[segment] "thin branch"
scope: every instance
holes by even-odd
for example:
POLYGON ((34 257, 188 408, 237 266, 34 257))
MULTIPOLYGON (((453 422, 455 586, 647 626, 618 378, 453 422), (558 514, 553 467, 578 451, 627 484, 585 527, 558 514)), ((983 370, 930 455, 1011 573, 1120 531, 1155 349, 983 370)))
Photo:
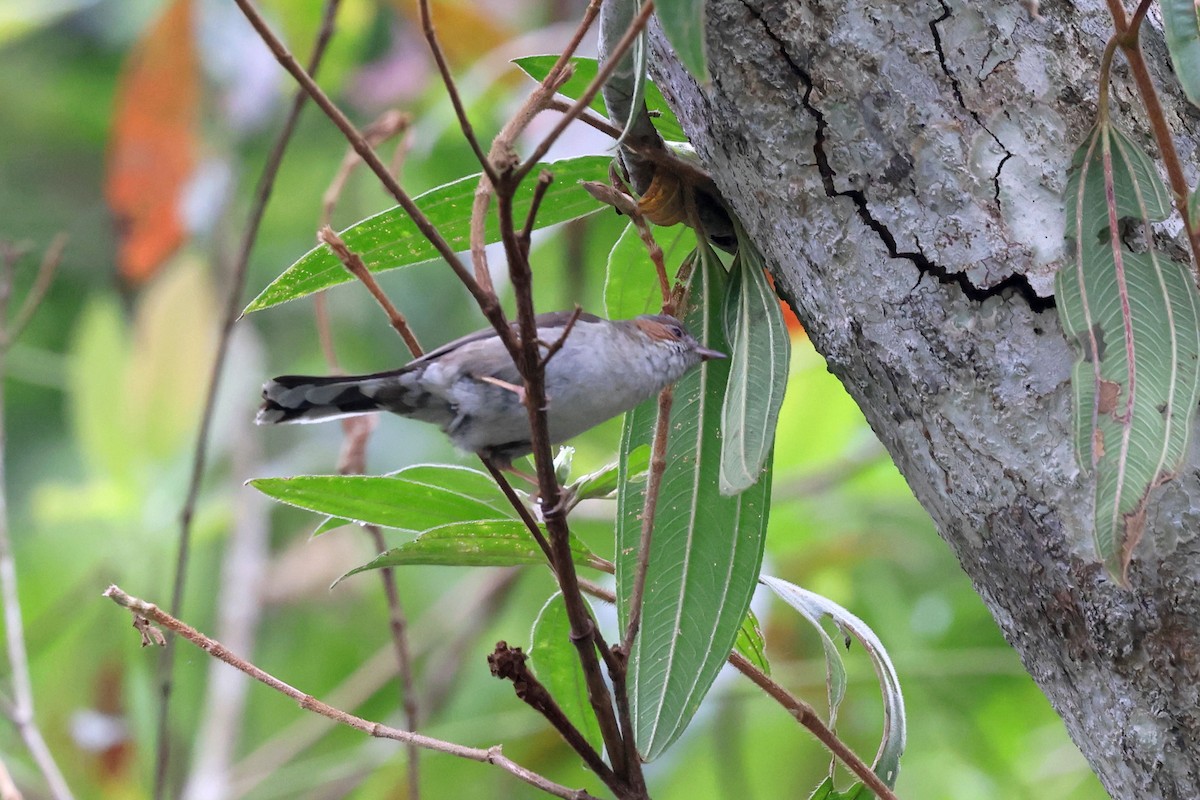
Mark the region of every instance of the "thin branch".
MULTIPOLYGON (((576 119, 588 125, 594 129, 609 136, 615 140, 620 138, 622 130, 607 119, 601 117, 589 108, 579 113, 576 119)), ((546 110, 557 111, 564 114, 572 110, 573 104, 567 101, 556 98, 552 98, 546 102, 546 110)))
POLYGON ((615 46, 607 61, 601 66, 596 75, 585 90, 564 114, 551 131, 539 144, 530 155, 513 173, 516 178, 523 178, 543 158, 553 144, 572 121, 585 109, 589 107, 592 101, 603 85, 617 68, 622 57, 632 46, 645 27, 654 9, 653 0, 647 0, 632 21, 629 28, 615 46))
POLYGON ((640 762, 629 763, 625 756, 625 744, 614 712, 612 696, 601 672, 596 650, 608 651, 580 593, 570 547, 570 536, 551 453, 546 413, 547 403, 544 369, 539 368, 540 355, 537 325, 532 296, 532 271, 520 245, 514 225, 512 198, 518 180, 507 175, 496 191, 501 237, 509 263, 509 273, 517 304, 520 348, 511 353, 525 382, 526 406, 530 427, 531 447, 537 472, 540 496, 546 505, 543 517, 549 537, 552 565, 559 583, 570 623, 572 639, 579 654, 589 698, 615 772, 633 784, 640 782, 640 762))
POLYGON ((546 345, 547 349, 545 355, 541 357, 538 368, 544 370, 552 357, 560 351, 578 320, 582 312, 582 308, 577 303, 570 317, 565 325, 561 334, 555 341, 546 345))
POLYGON ((579 730, 569 719, 545 687, 528 668, 527 657, 520 648, 513 648, 501 640, 488 657, 489 668, 495 677, 512 682, 517 697, 543 716, 560 734, 563 738, 583 759, 587 766, 619 796, 623 787, 617 777, 579 730))
POLYGON ((659 394, 656 424, 653 438, 648 480, 644 498, 636 568, 629 600, 629 616, 620 648, 626 657, 631 653, 634 639, 639 631, 646 577, 650 558, 650 548, 662 478, 666 467, 666 453, 674 386, 665 387, 659 394))
POLYGON ((1119 0, 1108 0, 1108 5, 1119 40, 1119 44, 1129 66, 1165 167, 1177 210, 1183 221, 1192 252, 1193 268, 1200 283, 1200 226, 1193 225, 1188 213, 1187 204, 1190 188, 1159 97, 1141 50, 1139 37, 1140 23, 1147 11, 1150 0, 1142 0, 1134 16, 1132 25, 1126 18, 1124 8, 1119 0))
POLYGON ((279 62, 339 129, 347 140, 414 223, 425 238, 431 243, 472 295, 501 338, 508 342, 512 336, 495 294, 476 281, 448 242, 397 181, 363 136, 301 66, 268 26, 249 0, 234 0, 237 5, 279 62))
POLYGON ((495 168, 489 158, 483 151, 475 134, 441 46, 434 26, 428 0, 419 0, 418 5, 423 34, 430 48, 439 72, 452 104, 462 133, 475 155, 482 168, 484 175, 490 180, 494 182, 496 178, 495 168))
POLYGON ((6 346, 19 338, 40 306, 56 275, 68 238, 65 233, 59 233, 51 242, 39 264, 34 283, 22 302, 19 309, 3 332, 3 339, 6 346))
POLYGON ((548 170, 542 170, 539 174, 535 187, 531 203, 524 226, 518 234, 518 238, 527 257, 529 252, 532 233, 535 226, 537 213, 548 189, 554 178, 553 173, 548 170))
POLYGON ((21 794, 2 759, 0 759, 0 800, 23 800, 21 794))
MULTIPOLYGON (((282 129, 276 139, 259 180, 233 272, 228 279, 229 289, 195 447, 187 495, 180 512, 178 546, 171 602, 171 610, 177 615, 182 606, 191 541, 192 523, 207 462, 209 438, 218 393, 234 325, 238 319, 249 260, 267 204, 272 193, 279 168, 306 101, 305 93, 297 92, 282 129)), ((169 749, 169 709, 171 700, 174 647, 168 644, 160 659, 157 678, 160 694, 157 723, 154 790, 154 800, 165 798, 169 749)), ((327 0, 321 27, 317 35, 310 61, 310 72, 318 69, 333 31, 339 0, 327 0)))
POLYGON ((115 585, 110 585, 102 595, 134 613, 135 627, 146 627, 138 618, 161 626, 186 639, 207 653, 295 701, 299 706, 374 737, 414 743, 423 748, 473 761, 495 765, 534 787, 564 800, 593 800, 593 796, 582 790, 576 790, 557 784, 503 756, 500 746, 483 749, 468 747, 369 721, 336 708, 298 690, 224 648, 221 644, 148 602, 129 595, 115 585))
MULTIPOLYGON (((439 671, 431 677, 426 695, 426 716, 433 716, 441 707, 447 694, 438 683, 457 674, 468 645, 476 640, 493 617, 499 613, 521 574, 516 567, 494 573, 481 582, 469 581, 467 590, 454 583, 431 606, 449 610, 447 615, 426 615, 412 626, 409 639, 420 643, 413 654, 414 658, 429 655, 439 646, 444 649, 438 656, 439 671), (445 641, 444 631, 455 631, 450 642, 445 641)), ((304 715, 287 727, 274 733, 270 739, 256 747, 234 769, 233 787, 234 797, 244 796, 329 732, 335 723, 324 717, 304 715)), ((328 693, 326 702, 336 707, 353 709, 359 707, 377 693, 395 675, 395 658, 390 644, 361 663, 354 672, 328 693)))
MULTIPOLYGON (((362 163, 362 159, 352 147, 347 150, 338 169, 322 197, 321 226, 332 226, 332 218, 334 210, 355 167, 362 163)), ((372 147, 377 147, 388 139, 406 131, 411 124, 411 116, 391 108, 385 112, 363 131, 363 136, 372 147)), ((403 139, 401 139, 399 153, 403 153, 403 139)), ((394 174, 396 170, 394 165, 389 171, 394 174)))
POLYGON ((732 652, 728 660, 731 665, 757 685, 786 710, 803 726, 813 733, 818 740, 881 800, 898 800, 897 796, 882 781, 862 759, 857 756, 834 732, 827 727, 813 707, 793 695, 760 670, 738 652, 732 652))
POLYGON ((40 263, 34 285, 25 299, 15 320, 10 324, 9 314, 17 262, 21 255, 20 250, 0 241, 0 598, 3 608, 7 658, 9 663, 13 696, 7 712, 55 800, 70 800, 73 796, 36 722, 33 691, 17 582, 17 569, 10 539, 6 468, 7 448, 5 381, 9 349, 44 297, 61 255, 63 238, 60 234, 46 252, 40 263))
MULTIPOLYGON (((782 706, 804 727, 811 731, 821 743, 882 800, 898 800, 897 796, 875 774, 870 767, 829 729, 811 706, 793 695, 737 652, 731 652, 727 662, 765 691, 768 695, 782 706)), ((591 581, 581 581, 580 586, 592 596, 609 603, 615 603, 615 596, 612 591, 591 581)))
POLYGON ((360 256, 350 250, 339 236, 328 226, 324 226, 318 233, 318 240, 328 246, 351 274, 364 284, 388 316, 390 324, 400 335, 414 357, 419 357, 424 351, 408 324, 404 316, 389 299, 366 267, 360 256))

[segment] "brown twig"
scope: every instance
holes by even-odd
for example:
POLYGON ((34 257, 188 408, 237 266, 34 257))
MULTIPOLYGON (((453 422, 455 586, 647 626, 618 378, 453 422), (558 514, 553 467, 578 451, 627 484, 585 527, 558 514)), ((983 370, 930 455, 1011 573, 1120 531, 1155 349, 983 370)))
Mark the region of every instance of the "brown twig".
POLYGON ((54 241, 40 262, 34 284, 15 318, 10 323, 9 310, 19 251, 0 241, 0 602, 2 602, 7 654, 13 695, 11 708, 6 711, 46 784, 51 796, 57 800, 70 800, 73 796, 36 722, 33 690, 17 583, 17 570, 10 539, 5 458, 6 452, 5 385, 9 349, 40 304, 61 259, 64 238, 60 235, 54 241))
POLYGON ((524 162, 514 171, 514 175, 518 180, 528 174, 541 159, 566 128, 584 109, 588 108, 603 85, 617 68, 622 57, 632 46, 644 28, 654 10, 653 0, 646 0, 628 29, 614 48, 607 61, 602 65, 589 85, 557 122, 552 130, 543 139, 524 162))
POLYGON ((628 604, 629 614, 621 645, 622 650, 626 657, 631 653, 634 639, 639 631, 646 577, 650 558, 650 548, 658 499, 663 475, 666 467, 666 451, 670 425, 670 415, 673 402, 673 386, 668 386, 659 393, 656 424, 653 439, 648 481, 644 497, 641 526, 635 573, 628 604))
POLYGON ((280 64, 285 68, 335 125, 421 232, 455 273, 474 298, 485 316, 492 324, 498 335, 507 343, 512 341, 513 337, 495 294, 473 278, 453 248, 397 181, 363 136, 329 97, 322 90, 271 30, 249 0, 235 0, 235 2, 280 64))
POLYGON ((582 312, 582 308, 578 305, 576 305, 561 334, 554 342, 546 344, 547 349, 545 355, 539 360, 539 369, 544 370, 552 357, 560 351, 572 331, 582 312))
POLYGON ((548 691, 528 668, 527 657, 520 648, 511 647, 502 640, 488 657, 488 664, 493 676, 512 683, 517 697, 543 716, 559 733, 563 738, 583 759, 587 766, 619 796, 624 788, 612 770, 573 723, 569 719, 548 691))
POLYGON ((102 593, 120 606, 186 639, 209 654, 293 700, 302 708, 316 713, 374 737, 414 743, 419 747, 473 761, 495 765, 534 787, 565 800, 593 800, 593 796, 582 790, 576 790, 557 784, 503 756, 499 745, 486 749, 472 748, 372 722, 329 705, 295 688, 224 648, 221 644, 148 602, 129 595, 114 584, 102 593))
MULTIPOLYGON (((322 208, 320 226, 332 226, 333 213, 347 182, 355 167, 362 163, 362 159, 353 148, 348 148, 338 169, 322 197, 322 208)), ((363 130, 363 136, 372 147, 377 147, 391 137, 396 136, 407 130, 411 123, 411 116, 394 109, 389 109, 363 130)), ((403 138, 398 152, 403 152, 403 138)), ((395 165, 388 171, 395 175, 395 165)))
POLYGON ((439 41, 434 26, 428 0, 419 0, 418 5, 423 34, 430 48, 455 112, 461 130, 482 168, 484 175, 494 183, 496 177, 495 169, 489 158, 483 151, 475 134, 439 41))
POLYGON ((1192 251, 1193 268, 1200 282, 1200 226, 1194 225, 1188 214, 1187 204, 1190 188, 1160 100, 1140 47, 1139 31, 1141 22, 1147 12, 1151 0, 1141 0, 1132 21, 1126 19, 1124 8, 1120 0, 1108 0, 1108 6, 1118 38, 1118 43, 1128 63, 1165 167, 1177 211, 1182 218, 1192 251))
MULTIPOLYGON (((640 770, 640 763, 629 764, 625 758, 622 734, 614 713, 612 698, 600 668, 595 644, 601 636, 578 589, 577 578, 570 548, 570 537, 552 457, 545 409, 547 405, 544 370, 537 368, 540 360, 537 327, 532 296, 532 273, 528 260, 523 254, 514 226, 512 198, 517 183, 508 175, 496 189, 501 238, 508 258, 510 278, 518 308, 519 348, 511 352, 525 382, 526 404, 530 424, 531 446, 538 478, 539 492, 545 506, 543 516, 549 538, 552 565, 561 589, 571 628, 571 636, 581 660, 590 703, 594 711, 615 772, 626 779, 640 770)), ((599 649, 605 652, 608 648, 601 643, 599 649)))
MULTIPOLYGON (((209 437, 218 394, 234 326, 239 315, 250 255, 285 152, 290 142, 306 100, 305 92, 297 92, 283 126, 276 139, 258 182, 254 203, 249 214, 232 275, 228 279, 229 288, 196 442, 186 498, 180 511, 178 548, 170 607, 177 616, 182 606, 190 550, 192 523, 199 495, 201 481, 207 465, 209 437)), ((159 662, 158 677, 160 700, 158 711, 154 786, 153 797, 157 800, 165 798, 169 750, 169 714, 174 654, 174 646, 168 643, 159 662)), ((308 70, 314 72, 318 69, 333 31, 339 0, 327 0, 321 26, 316 38, 308 70)))
MULTIPOLYGON (((418 643, 413 652, 414 660, 441 648, 437 656, 438 670, 428 680, 423 704, 428 718, 440 709, 447 695, 443 681, 453 681, 463 660, 464 652, 481 634, 490 620, 499 613, 521 574, 517 567, 493 573, 481 581, 468 580, 466 589, 454 583, 430 605, 435 608, 448 609, 447 615, 426 615, 413 624, 409 638, 418 643), (447 643, 445 631, 454 631, 453 638, 447 643)), ((327 718, 314 715, 303 715, 286 728, 276 732, 270 740, 260 744, 235 767, 232 788, 234 796, 244 796, 296 756, 321 739, 335 723, 327 718)), ((395 674, 395 658, 391 644, 361 663, 354 672, 328 693, 326 700, 332 706, 350 709, 357 708, 377 693, 395 674)))
POLYGON ((553 174, 548 170, 542 170, 539 174, 535 187, 531 203, 524 226, 518 234, 518 239, 527 258, 528 256, 532 233, 535 226, 537 213, 548 189, 554 178, 553 174))
POLYGON ((349 272, 362 282, 386 313, 390 324, 399 334, 414 357, 418 357, 424 352, 419 342, 409 326, 405 317, 391 302, 367 268, 360 257, 349 249, 341 238, 328 226, 323 226, 318 233, 318 240, 328 246, 349 272))
MULTIPOLYGON (((859 757, 827 727, 812 707, 793 695, 737 652, 730 652, 728 663, 748 678, 788 711, 800 724, 814 734, 818 740, 881 800, 898 800, 893 791, 887 788, 866 762, 859 757)), ((580 586, 592 596, 609 603, 615 603, 615 596, 612 591, 591 581, 581 581, 580 586)))

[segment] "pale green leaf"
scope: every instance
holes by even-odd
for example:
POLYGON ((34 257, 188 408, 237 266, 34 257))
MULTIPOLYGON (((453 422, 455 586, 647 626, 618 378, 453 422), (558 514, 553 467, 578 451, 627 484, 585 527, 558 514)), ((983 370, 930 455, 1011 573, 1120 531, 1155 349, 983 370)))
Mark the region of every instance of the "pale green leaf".
POLYGON ((767 278, 763 261, 755 246, 738 226, 738 253, 733 262, 725 308, 726 333, 730 342, 730 383, 723 402, 721 430, 723 435, 720 473, 721 491, 726 494, 740 493, 757 481, 774 445, 775 431, 788 377, 790 354, 790 339, 779 301, 767 278))
MULTIPOLYGON (((730 369, 726 360, 709 361, 684 376, 675 387, 664 473, 651 544, 641 627, 631 654, 629 682, 637 747, 647 760, 660 756, 685 729, 730 653, 749 607, 762 557, 769 503, 770 473, 744 493, 730 498, 719 493, 720 408, 730 369)), ((629 481, 623 471, 618 497, 616 580, 619 615, 623 626, 629 615, 628 603, 636 568, 645 485, 629 481)), ((721 350, 725 345, 721 321, 725 273, 716 258, 700 258, 691 281, 691 311, 685 319, 691 331, 709 347, 721 350)), ((652 399, 627 415, 622 445, 624 454, 651 440, 658 406, 652 399)))
MULTIPOLYGON (((354 224, 339 234, 348 248, 361 257, 370 272, 379 272, 426 262, 438 257, 438 253, 409 216, 398 206, 354 224)), ((600 204, 578 185, 580 181, 607 181, 611 156, 580 156, 538 165, 533 174, 545 169, 555 177, 546 192, 537 217, 538 228, 571 220, 599 210, 600 204)), ((321 245, 308 252, 276 279, 245 309, 245 313, 262 310, 354 279, 328 247, 321 245)), ((471 206, 480 177, 476 174, 433 189, 415 198, 415 203, 456 251, 469 247, 471 206)), ((525 181, 518 188, 513 200, 514 219, 525 219, 533 197, 535 181, 525 181)), ((488 214, 484 238, 490 243, 500 240, 499 224, 495 214, 488 214)))
MULTIPOLYGON (((894 787, 899 770, 899 762, 906 745, 906 719, 904 703, 897 674, 886 649, 873 631, 859 618, 833 601, 778 578, 762 575, 761 581, 821 632, 824 641, 830 639, 821 624, 822 618, 829 617, 844 634, 859 641, 870 658, 880 684, 883 700, 884 719, 882 740, 872 767, 873 771, 889 788, 894 787)), ((840 653, 833 647, 836 658, 840 664, 840 653)), ((826 646, 827 665, 830 657, 830 648, 826 646)), ((842 669, 841 680, 844 687, 845 673, 842 669)))
POLYGON ((705 0, 657 0, 655 9, 665 35, 680 61, 698 81, 707 82, 709 77, 705 41, 705 0))
POLYGON ((603 753, 603 739, 594 713, 589 702, 586 682, 577 649, 572 643, 570 622, 560 593, 556 593, 547 600, 533 625, 529 657, 534 673, 567 717, 599 753, 603 753))
POLYGON ((1149 222, 1164 220, 1171 208, 1169 196, 1151 161, 1126 137, 1109 125, 1098 125, 1077 152, 1068 185, 1068 228, 1074 256, 1057 274, 1056 294, 1065 333, 1081 354, 1072 376, 1075 445, 1080 466, 1095 477, 1095 536, 1097 552, 1115 578, 1125 584, 1133 550, 1144 532, 1146 504, 1151 489, 1175 477, 1185 457, 1200 384, 1200 303, 1189 267, 1168 260, 1155 250, 1149 222), (1134 229, 1143 237, 1145 250, 1135 253, 1124 244, 1122 230, 1112 222, 1131 218, 1141 224, 1134 229), (1106 197, 1112 196, 1115 204, 1110 210, 1106 197))
POLYGON ((1175 74, 1185 94, 1193 105, 1200 106, 1200 18, 1195 0, 1161 0, 1160 5, 1165 36, 1168 48, 1175 70, 1175 74))

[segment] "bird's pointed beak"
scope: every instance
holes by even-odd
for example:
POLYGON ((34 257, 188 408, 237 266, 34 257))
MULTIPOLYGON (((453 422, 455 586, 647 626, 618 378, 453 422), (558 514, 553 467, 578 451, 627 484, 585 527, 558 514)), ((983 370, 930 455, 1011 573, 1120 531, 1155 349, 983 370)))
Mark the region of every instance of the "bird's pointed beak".
POLYGON ((723 359, 727 358, 727 355, 719 351, 714 350, 702 347, 697 347, 695 352, 697 352, 703 361, 718 359, 723 359))

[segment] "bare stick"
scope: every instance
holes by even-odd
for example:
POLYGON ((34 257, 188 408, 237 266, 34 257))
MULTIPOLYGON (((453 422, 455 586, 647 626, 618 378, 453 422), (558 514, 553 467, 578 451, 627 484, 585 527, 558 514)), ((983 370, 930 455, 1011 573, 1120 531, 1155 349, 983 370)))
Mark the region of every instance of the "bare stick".
POLYGON ((1126 19, 1124 8, 1119 0, 1108 0, 1108 5, 1118 36, 1120 46, 1132 73, 1157 145, 1165 167, 1177 210, 1183 221, 1192 251, 1193 270, 1200 281, 1200 227, 1193 225, 1188 212, 1187 203, 1190 190, 1168 123, 1139 43, 1140 24, 1150 6, 1150 0, 1142 0, 1131 22, 1126 19))
MULTIPOLYGON (((332 226, 332 216, 337 203, 354 168, 362 163, 362 159, 353 148, 349 148, 334 177, 322 197, 321 226, 332 226)), ((407 114, 392 109, 385 112, 363 131, 363 136, 372 147, 376 147, 388 139, 406 131, 411 123, 411 117, 407 114)), ((403 138, 398 152, 403 152, 403 138)), ((395 173, 394 165, 389 171, 395 173)))
POLYGON ((298 64, 293 56, 270 29, 249 0, 234 0, 281 65, 286 69, 343 134, 347 140, 388 191, 409 216, 425 238, 432 244, 472 295, 501 338, 507 342, 513 339, 495 294, 476 281, 451 246, 400 185, 370 145, 345 115, 320 88, 306 70, 298 64))
POLYGON ((544 370, 546 366, 554 355, 560 351, 574 327, 582 312, 582 308, 578 305, 576 305, 561 334, 554 342, 548 344, 546 353, 541 359, 539 363, 539 368, 544 370))
POLYGON ((342 239, 329 226, 325 226, 318 232, 318 240, 329 246, 348 271, 364 284, 386 313, 392 326, 400 335, 414 357, 421 356, 423 350, 403 315, 391 302, 364 264, 361 257, 349 250, 342 239))
POLYGON ((67 242, 67 235, 61 232, 52 240, 39 265, 33 286, 23 300, 19 309, 3 332, 4 341, 6 345, 17 339, 25 329, 42 302, 53 281, 61 262, 63 252, 67 242))
POLYGON ((631 653, 634 639, 639 629, 647 571, 650 558, 650 550, 657 504, 666 463, 666 453, 674 386, 665 387, 659 394, 657 418, 653 439, 649 475, 644 499, 636 567, 629 600, 629 615, 621 646, 622 651, 626 657, 631 653))
POLYGON ((9 772, 2 759, 0 762, 0 800, 23 800, 20 792, 13 781, 9 772))
POLYGON ((528 668, 527 657, 520 648, 513 648, 501 640, 488 657, 488 663, 493 675, 503 680, 512 681, 517 697, 543 716, 560 734, 563 738, 584 760, 588 767, 599 777, 619 796, 623 787, 612 770, 566 715, 544 686, 528 668))
MULTIPOLYGON (((756 684, 781 705, 804 727, 810 730, 822 744, 858 778, 882 800, 898 800, 893 791, 887 788, 870 767, 829 729, 811 706, 793 695, 737 652, 731 652, 727 662, 756 684)), ((580 581, 580 586, 592 596, 609 603, 615 603, 615 596, 612 591, 591 581, 580 581)))
POLYGON ((487 155, 483 152, 469 119, 436 33, 433 22, 428 0, 419 0, 418 7, 424 36, 430 48, 455 112, 461 131, 480 164, 487 179, 494 182, 496 177, 495 170, 487 155))
MULTIPOLYGON (((426 616, 413 623, 409 638, 422 644, 415 648, 414 657, 428 654, 437 648, 444 647, 444 651, 438 655, 439 670, 431 678, 425 706, 427 716, 436 713, 447 696, 439 682, 446 680, 452 681, 462 663, 464 652, 503 607, 503 602, 515 586, 521 574, 517 567, 493 573, 482 581, 466 581, 468 589, 453 583, 431 606, 448 610, 449 616, 426 616), (455 631, 451 641, 445 642, 444 631, 455 631)), ((296 756, 318 741, 330 730, 334 723, 325 717, 304 715, 251 752, 234 769, 233 796, 244 796, 296 756)), ((355 709, 375 695, 395 672, 395 659, 390 646, 380 650, 357 667, 354 672, 328 693, 327 702, 336 707, 355 709)))
POLYGON ((73 796, 36 722, 34 707, 34 698, 17 583, 17 570, 10 539, 6 472, 5 383, 9 347, 40 304, 61 257, 63 240, 60 234, 40 262, 34 286, 24 301, 11 327, 8 314, 19 251, 0 241, 0 601, 2 605, 13 696, 8 714, 55 800, 70 800, 73 796))
POLYGON ((536 221, 536 217, 547 190, 554 179, 553 173, 548 170, 542 170, 539 174, 535 187, 529 210, 522 230, 518 234, 518 238, 527 257, 529 252, 532 233, 536 221))
POLYGON ((645 26, 654 9, 653 0, 647 0, 634 18, 629 27, 589 85, 564 114, 548 134, 514 173, 518 179, 525 176, 542 158, 570 123, 585 109, 589 107, 592 101, 603 85, 617 68, 622 56, 630 49, 645 26))
MULTIPOLYGON (((192 525, 202 479, 207 463, 209 437, 218 393, 234 325, 238 319, 250 255, 285 152, 295 129, 306 100, 304 92, 297 92, 284 125, 276 139, 257 185, 254 203, 249 214, 233 273, 228 279, 229 289, 195 447, 187 495, 180 512, 178 549, 170 609, 177 615, 182 606, 190 549, 192 525)), ((174 648, 169 644, 160 658, 157 678, 161 697, 158 711, 154 790, 154 800, 165 799, 169 750, 169 712, 172 687, 174 648)), ((340 0, 327 0, 321 27, 318 33, 310 60, 310 70, 316 72, 333 32, 335 16, 340 0)))
POLYGON ((499 745, 486 749, 472 748, 372 722, 333 707, 295 688, 227 650, 219 643, 150 603, 128 594, 115 585, 110 585, 102 595, 134 613, 136 626, 138 617, 161 626, 186 639, 207 653, 295 701, 299 706, 374 737, 414 743, 419 747, 473 761, 495 765, 542 791, 567 800, 593 800, 593 796, 582 790, 575 790, 557 784, 503 756, 499 745))

